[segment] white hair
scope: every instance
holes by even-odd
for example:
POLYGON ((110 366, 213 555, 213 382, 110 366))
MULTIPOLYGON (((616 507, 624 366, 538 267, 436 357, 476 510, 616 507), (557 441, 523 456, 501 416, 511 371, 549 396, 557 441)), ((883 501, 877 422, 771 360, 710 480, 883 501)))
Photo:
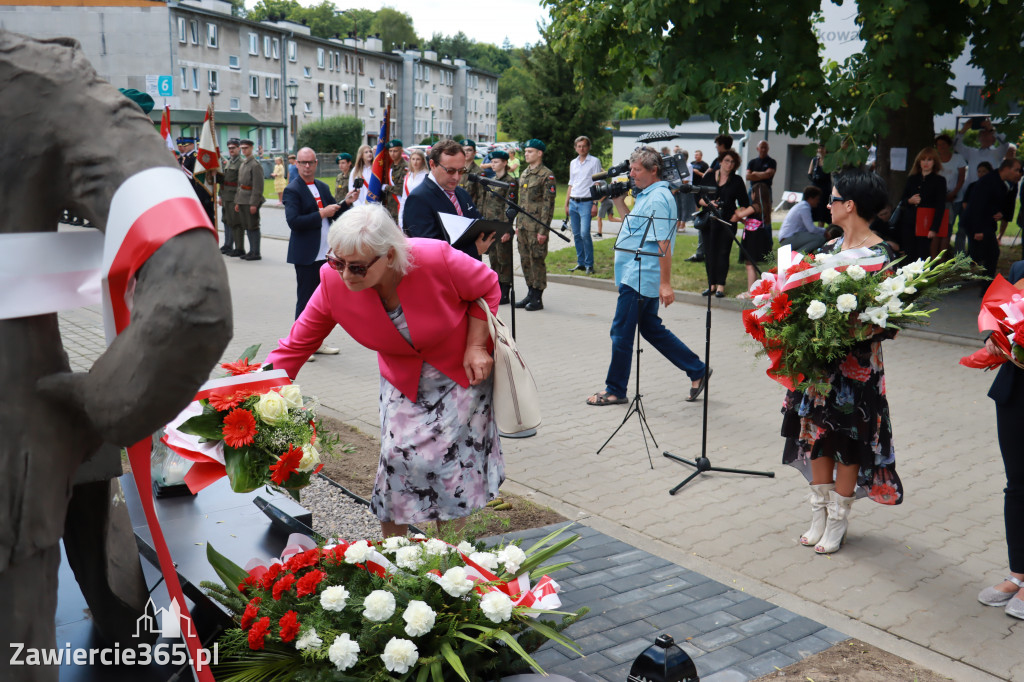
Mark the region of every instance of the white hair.
POLYGON ((328 246, 335 255, 371 252, 376 256, 385 257, 393 248, 395 256, 391 267, 405 276, 412 267, 412 254, 408 240, 382 205, 375 203, 369 203, 350 208, 330 229, 328 235, 328 246))

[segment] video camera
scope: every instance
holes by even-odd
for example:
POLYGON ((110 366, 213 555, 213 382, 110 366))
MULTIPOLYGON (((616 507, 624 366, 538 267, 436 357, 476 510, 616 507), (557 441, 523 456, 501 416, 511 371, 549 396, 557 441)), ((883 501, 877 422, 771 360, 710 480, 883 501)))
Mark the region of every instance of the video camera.
MULTIPOLYGON (((674 192, 682 189, 689 193, 697 193, 698 190, 690 190, 691 185, 684 184, 683 180, 691 175, 682 154, 668 154, 660 156, 660 179, 667 182, 670 190, 674 192)), ((591 199, 598 200, 607 197, 617 197, 635 188, 631 179, 626 183, 611 182, 591 186, 591 199)), ((625 160, 611 167, 607 171, 593 175, 591 180, 598 181, 626 174, 629 170, 629 161, 625 160)))

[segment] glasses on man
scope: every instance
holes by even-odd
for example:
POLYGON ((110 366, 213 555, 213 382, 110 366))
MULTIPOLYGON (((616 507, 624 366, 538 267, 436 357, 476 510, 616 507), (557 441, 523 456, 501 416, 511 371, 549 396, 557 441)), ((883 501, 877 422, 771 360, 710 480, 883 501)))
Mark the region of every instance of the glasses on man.
POLYGON ((347 267, 350 274, 357 277, 364 277, 368 271, 382 256, 378 256, 366 264, 347 263, 346 261, 339 259, 328 253, 326 259, 330 267, 343 274, 347 267))
POLYGON ((836 202, 843 202, 847 200, 842 197, 830 194, 829 196, 828 203, 829 206, 836 202))
POLYGON ((455 168, 457 169, 448 168, 442 165, 438 164, 436 165, 447 173, 447 174, 452 176, 462 174, 466 172, 464 168, 455 168))
POLYGON ((308 166, 313 166, 317 164, 316 160, 309 161, 301 160, 296 162, 298 166, 299 165, 308 166))

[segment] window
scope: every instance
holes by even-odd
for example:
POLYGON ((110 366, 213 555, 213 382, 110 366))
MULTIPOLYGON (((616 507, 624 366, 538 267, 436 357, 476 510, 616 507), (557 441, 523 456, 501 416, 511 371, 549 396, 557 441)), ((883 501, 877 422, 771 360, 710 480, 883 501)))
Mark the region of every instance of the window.
POLYGON ((264 57, 269 59, 271 56, 271 36, 264 36, 263 41, 263 51, 264 57))
POLYGON ((240 70, 239 57, 236 55, 230 55, 228 59, 229 65, 228 63, 230 69, 236 70, 240 70))
POLYGON ((213 48, 218 48, 218 25, 211 23, 207 23, 207 46, 213 48))
POLYGON ((294 41, 288 41, 288 57, 289 61, 293 62, 297 61, 297 43, 294 41))
POLYGON ((192 89, 195 91, 199 91, 199 69, 194 67, 191 71, 192 89))
POLYGON ((277 128, 270 128, 270 149, 276 150, 280 148, 280 134, 281 130, 277 128))
POLYGON ((382 79, 386 77, 385 74, 385 70, 386 66, 383 62, 380 65, 380 72, 379 74, 382 79))
POLYGON ((305 79, 306 78, 311 78, 311 68, 309 67, 303 67, 303 71, 305 79))
POLYGON ((449 85, 453 85, 453 75, 450 71, 448 74, 448 80, 447 84, 449 85))
POLYGON ((334 70, 334 66, 333 53, 329 52, 326 55, 327 68, 330 72, 334 70))
POLYGON ((271 52, 273 60, 278 60, 280 57, 280 40, 276 37, 272 39, 271 45, 272 49, 271 52))
POLYGON ((232 97, 230 100, 230 110, 235 111, 240 110, 240 100, 236 97, 232 97))
POLYGON ((370 78, 369 81, 369 87, 371 88, 375 88, 375 82, 373 78, 370 78))
POLYGON ((365 61, 363 57, 357 57, 358 72, 360 76, 364 74, 364 65, 365 61))
POLYGON ((258 34, 254 33, 249 33, 249 54, 258 56, 259 52, 259 38, 258 34))
POLYGON ((312 109, 311 102, 307 101, 305 102, 304 103, 304 113, 312 113, 312 109))
POLYGON ((259 91, 259 76, 250 76, 249 95, 251 97, 258 97, 259 91))
POLYGON ((280 78, 274 78, 273 81, 273 99, 279 99, 280 95, 280 78))
POLYGON ((380 106, 385 108, 386 104, 386 96, 384 92, 380 92, 380 106))
POLYGON ((430 66, 425 64, 424 69, 424 80, 429 82, 430 78, 430 66))
POLYGON ((268 77, 264 77, 264 95, 266 99, 270 99, 271 95, 272 83, 272 79, 268 77))
POLYGON ((325 68, 325 50, 322 48, 317 48, 317 66, 320 70, 325 68))
POLYGON ((188 90, 188 84, 187 67, 180 67, 180 72, 181 88, 184 92, 188 90))
POLYGON ((186 19, 182 17, 177 18, 178 32, 178 36, 179 42, 183 43, 187 43, 187 36, 186 19))
POLYGON ((374 118, 375 116, 375 110, 374 108, 370 108, 369 111, 369 116, 370 118, 374 118))
POLYGON ((209 89, 215 92, 220 92, 219 83, 218 72, 214 70, 208 70, 208 83, 209 89))
POLYGON ((190 39, 192 44, 199 44, 199 35, 198 20, 191 20, 189 23, 189 27, 190 39))
POLYGON ((359 105, 362 105, 361 106, 365 104, 365 90, 361 89, 360 88, 358 95, 359 101, 359 105))

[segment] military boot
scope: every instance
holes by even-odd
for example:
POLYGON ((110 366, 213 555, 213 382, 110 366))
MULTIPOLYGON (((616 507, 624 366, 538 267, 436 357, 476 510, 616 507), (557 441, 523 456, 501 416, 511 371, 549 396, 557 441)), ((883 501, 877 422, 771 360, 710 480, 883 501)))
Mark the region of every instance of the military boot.
POLYGON ((499 305, 509 304, 510 300, 509 296, 510 292, 510 284, 504 283, 499 283, 501 294, 499 305))
POLYGON ((260 238, 261 236, 259 228, 254 230, 247 230, 248 240, 249 238, 250 251, 245 255, 240 257, 244 260, 261 260, 260 249, 260 238))
POLYGON ((532 300, 525 305, 525 311, 532 311, 543 310, 543 305, 542 300, 543 290, 537 289, 533 289, 532 292, 533 296, 532 300))
POLYGON ((515 302, 514 306, 518 309, 526 308, 528 304, 532 303, 535 293, 535 289, 532 287, 528 287, 528 291, 525 297, 520 300, 515 302))

